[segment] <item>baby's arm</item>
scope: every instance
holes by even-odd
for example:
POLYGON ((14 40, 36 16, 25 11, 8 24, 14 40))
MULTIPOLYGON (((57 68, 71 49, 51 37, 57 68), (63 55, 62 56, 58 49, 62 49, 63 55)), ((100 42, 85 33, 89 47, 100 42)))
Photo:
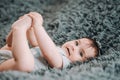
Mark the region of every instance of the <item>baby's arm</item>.
POLYGON ((33 20, 33 24, 35 24, 33 26, 35 33, 36 38, 38 42, 38 44, 43 53, 43 54, 45 58, 52 67, 61 68, 62 68, 62 58, 60 54, 59 54, 55 44, 54 43, 45 30, 42 25, 43 21, 42 16, 39 14, 35 12, 31 12, 30 14, 29 12, 29 16, 31 16, 33 20))

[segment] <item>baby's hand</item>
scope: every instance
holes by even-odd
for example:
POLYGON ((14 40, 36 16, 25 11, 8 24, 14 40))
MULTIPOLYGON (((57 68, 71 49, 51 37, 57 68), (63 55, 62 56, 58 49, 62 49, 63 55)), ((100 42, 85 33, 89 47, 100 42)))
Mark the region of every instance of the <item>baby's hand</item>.
POLYGON ((12 24, 12 28, 22 28, 26 30, 28 30, 31 26, 32 20, 29 16, 25 15, 23 16, 16 21, 12 24))
POLYGON ((30 12, 28 15, 32 18, 33 22, 32 26, 42 26, 43 24, 43 19, 41 15, 39 13, 35 12, 30 12))

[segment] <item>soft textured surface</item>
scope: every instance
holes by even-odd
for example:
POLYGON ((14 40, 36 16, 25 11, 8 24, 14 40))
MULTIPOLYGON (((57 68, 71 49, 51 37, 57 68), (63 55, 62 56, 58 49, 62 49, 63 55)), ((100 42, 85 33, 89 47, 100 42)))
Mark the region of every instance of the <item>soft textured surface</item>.
POLYGON ((0 47, 2 47, 5 43, 5 37, 10 29, 10 25, 20 16, 28 12, 32 11, 36 11, 40 13, 44 16, 44 25, 46 30, 49 34, 56 44, 60 45, 66 41, 80 38, 86 36, 91 37, 97 40, 100 46, 102 51, 102 55, 95 59, 92 59, 83 63, 79 63, 71 64, 67 69, 63 70, 52 69, 35 71, 36 72, 29 73, 14 71, 9 71, 1 72, 0 75, 0 80, 52 80, 120 80, 120 28, 120 0, 24 0, 26 1, 20 0, 1 0, 0 3, 0 47))

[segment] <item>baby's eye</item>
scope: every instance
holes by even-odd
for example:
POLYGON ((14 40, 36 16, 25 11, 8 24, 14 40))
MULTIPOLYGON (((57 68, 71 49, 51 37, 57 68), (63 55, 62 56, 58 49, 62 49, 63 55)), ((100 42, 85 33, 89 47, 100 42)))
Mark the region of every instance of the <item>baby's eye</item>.
POLYGON ((83 57, 83 53, 81 52, 80 51, 80 56, 83 57))
POLYGON ((75 41, 76 46, 78 46, 79 42, 78 44, 78 41, 75 41))

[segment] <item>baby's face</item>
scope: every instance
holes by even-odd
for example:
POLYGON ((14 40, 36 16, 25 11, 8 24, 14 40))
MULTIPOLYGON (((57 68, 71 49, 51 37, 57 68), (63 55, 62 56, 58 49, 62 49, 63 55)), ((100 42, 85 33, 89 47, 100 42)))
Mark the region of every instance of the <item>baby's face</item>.
POLYGON ((69 41, 62 45, 62 49, 66 52, 66 56, 73 62, 79 61, 82 62, 88 59, 88 58, 95 57, 95 53, 96 55, 95 50, 95 49, 89 45, 92 43, 89 39, 85 38, 81 38, 81 39, 69 41))

